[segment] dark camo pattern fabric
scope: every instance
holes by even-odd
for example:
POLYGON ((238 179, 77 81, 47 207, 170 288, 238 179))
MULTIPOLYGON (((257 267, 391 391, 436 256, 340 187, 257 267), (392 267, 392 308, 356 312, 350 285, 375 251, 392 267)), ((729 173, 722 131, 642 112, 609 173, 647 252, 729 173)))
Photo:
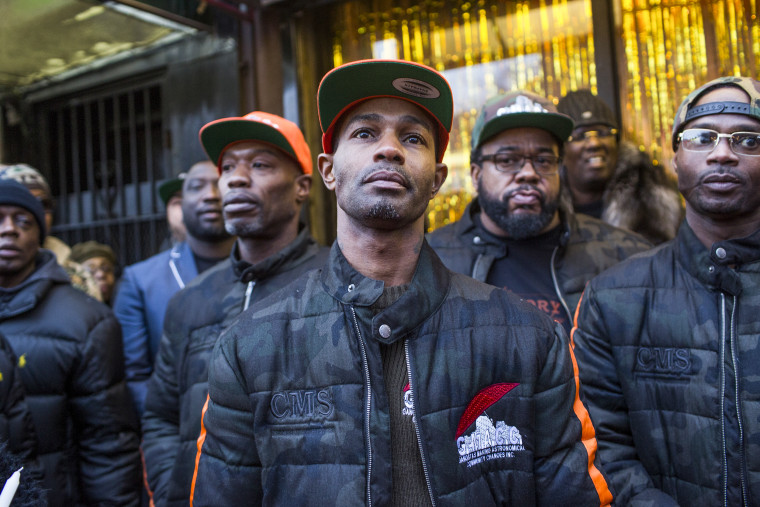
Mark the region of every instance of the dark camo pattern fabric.
POLYGON ((608 270, 590 283, 580 304, 577 326, 572 337, 580 371, 582 392, 597 430, 600 457, 620 503, 640 505, 671 505, 662 490, 682 505, 741 506, 742 489, 747 496, 746 506, 760 504, 760 318, 760 231, 747 238, 716 243, 708 251, 684 221, 676 239, 608 270))
POLYGON ((505 292, 447 270, 425 243, 412 284, 400 299, 373 317, 369 306, 381 295, 384 283, 363 277, 350 266, 335 243, 327 267, 303 277, 246 312, 218 339, 209 372, 210 401, 203 421, 206 431, 198 466, 193 505, 388 505, 391 497, 391 476, 388 401, 384 386, 379 344, 404 338, 422 454, 432 497, 437 505, 600 505, 600 499, 589 476, 587 452, 581 441, 581 422, 572 410, 576 390, 569 344, 564 331, 546 316, 505 292), (479 415, 485 416, 464 429, 464 438, 481 426, 512 427, 520 433, 523 450, 514 450, 513 455, 471 464, 461 462, 455 432, 468 403, 483 389, 498 383, 520 383, 479 415))
MULTIPOLYGON (((571 323, 578 302, 587 282, 601 272, 634 254, 651 248, 651 244, 641 236, 626 230, 620 229, 588 216, 564 212, 561 214, 563 232, 555 259, 554 268, 560 291, 557 295, 565 304, 566 319, 571 323)), ((485 234, 472 218, 482 211, 476 197, 467 207, 461 219, 429 234, 428 241, 447 267, 453 271, 470 276, 484 282, 494 261, 507 255, 505 244, 489 241, 490 236, 485 234)))
POLYGON ((163 334, 153 373, 149 381, 143 420, 143 448, 147 478, 156 507, 188 505, 197 449, 196 441, 200 433, 202 409, 207 397, 208 365, 216 338, 243 311, 248 285, 253 282, 250 303, 260 300, 291 282, 307 271, 324 266, 329 254, 329 248, 320 246, 310 237, 308 228, 303 228, 297 238, 278 253, 255 265, 238 260, 238 245, 235 244, 229 258, 200 275, 170 299, 167 310, 163 334))

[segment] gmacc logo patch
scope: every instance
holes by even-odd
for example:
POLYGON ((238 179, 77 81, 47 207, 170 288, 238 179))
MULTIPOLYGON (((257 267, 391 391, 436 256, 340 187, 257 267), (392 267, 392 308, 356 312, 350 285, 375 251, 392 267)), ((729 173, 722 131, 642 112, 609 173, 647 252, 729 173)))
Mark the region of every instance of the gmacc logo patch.
POLYGON ((406 94, 422 98, 431 99, 438 98, 440 94, 439 90, 430 84, 423 81, 411 78, 397 78, 392 83, 393 87, 399 91, 406 94))

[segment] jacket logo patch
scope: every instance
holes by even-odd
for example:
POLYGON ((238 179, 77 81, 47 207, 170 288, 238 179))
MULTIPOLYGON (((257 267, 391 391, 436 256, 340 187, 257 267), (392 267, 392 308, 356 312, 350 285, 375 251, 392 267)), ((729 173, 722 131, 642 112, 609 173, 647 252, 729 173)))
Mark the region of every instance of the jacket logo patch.
POLYGON ((273 394, 270 403, 270 408, 274 417, 281 420, 286 419, 291 419, 298 420, 329 417, 334 411, 334 404, 329 390, 308 390, 277 392, 273 394))
POLYGON ((689 349, 664 347, 640 347, 636 353, 636 365, 635 370, 637 373, 649 376, 681 376, 690 372, 692 363, 689 349))
POLYGON ((470 402, 460 420, 455 437, 458 451, 460 463, 466 463, 470 467, 482 462, 500 458, 514 458, 514 452, 524 450, 521 433, 516 427, 507 425, 504 421, 499 421, 494 425, 493 420, 483 413, 487 409, 516 387, 519 383, 501 383, 492 385, 480 391, 470 402), (463 435, 470 426, 475 422, 475 430, 469 435, 463 435))
POLYGON ((493 422, 487 415, 477 417, 476 428, 471 435, 457 437, 457 446, 459 453, 459 463, 466 463, 470 467, 486 461, 502 458, 515 458, 515 452, 524 450, 521 433, 516 427, 507 425, 504 421, 498 421, 495 426, 493 422))

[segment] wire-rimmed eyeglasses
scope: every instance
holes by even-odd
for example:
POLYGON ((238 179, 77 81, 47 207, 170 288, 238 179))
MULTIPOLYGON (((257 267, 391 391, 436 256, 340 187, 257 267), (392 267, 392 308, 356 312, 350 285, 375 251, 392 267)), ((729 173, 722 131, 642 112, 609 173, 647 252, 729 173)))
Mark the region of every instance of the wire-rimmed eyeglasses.
POLYGON ((728 134, 715 131, 710 129, 696 128, 686 129, 678 135, 678 140, 683 148, 688 151, 701 152, 710 152, 716 148, 721 138, 728 138, 730 149, 736 154, 748 156, 760 156, 760 133, 756 132, 736 132, 728 134))

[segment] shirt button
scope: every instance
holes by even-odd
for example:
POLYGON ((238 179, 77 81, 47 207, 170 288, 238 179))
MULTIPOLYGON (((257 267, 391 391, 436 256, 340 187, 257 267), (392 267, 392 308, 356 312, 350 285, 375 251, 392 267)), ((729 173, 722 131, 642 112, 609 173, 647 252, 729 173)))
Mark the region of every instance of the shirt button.
POLYGON ((348 292, 352 292, 355 288, 355 286, 354 284, 350 284, 349 286, 348 284, 347 290, 348 292))
POLYGON ((727 254, 725 249, 722 247, 718 247, 715 251, 716 256, 721 259, 722 259, 726 258, 727 254))
POLYGON ((715 270, 714 265, 713 267, 712 265, 708 267, 708 271, 711 273, 713 273, 715 270))
POLYGON ((476 245, 482 244, 483 242, 480 236, 475 236, 473 239, 473 243, 476 245))
POLYGON ((391 328, 386 324, 382 324, 379 328, 379 332, 381 336, 382 337, 388 339, 391 335, 391 328))

